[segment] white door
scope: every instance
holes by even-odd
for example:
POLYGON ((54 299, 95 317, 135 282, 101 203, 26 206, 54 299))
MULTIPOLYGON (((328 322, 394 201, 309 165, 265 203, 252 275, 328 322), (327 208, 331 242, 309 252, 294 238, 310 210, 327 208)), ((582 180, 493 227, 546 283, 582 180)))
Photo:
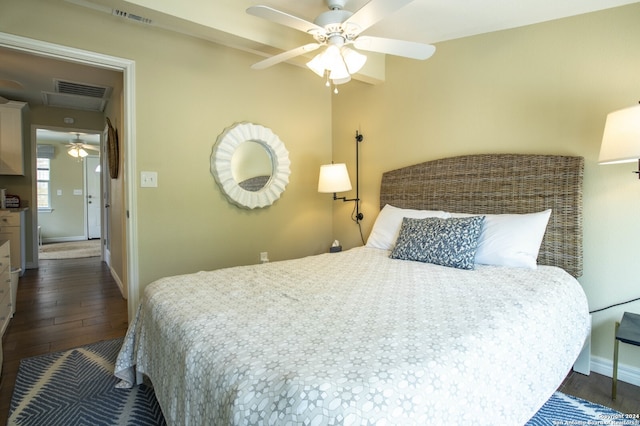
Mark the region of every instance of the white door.
POLYGON ((101 238, 101 201, 100 192, 101 174, 100 157, 96 156, 89 156, 84 158, 85 164, 86 182, 87 224, 87 231, 89 239, 101 238))

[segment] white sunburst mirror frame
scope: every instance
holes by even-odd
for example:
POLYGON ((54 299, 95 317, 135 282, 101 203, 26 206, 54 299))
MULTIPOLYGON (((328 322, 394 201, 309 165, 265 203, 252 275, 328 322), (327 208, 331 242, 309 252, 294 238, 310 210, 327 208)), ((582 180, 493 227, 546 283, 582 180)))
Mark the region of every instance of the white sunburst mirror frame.
POLYGON ((283 143, 272 130, 261 125, 245 122, 237 123, 226 129, 218 137, 211 156, 211 172, 223 192, 231 202, 241 207, 250 209, 267 207, 273 204, 279 198, 289 182, 290 168, 289 154, 283 143), (260 144, 266 151, 271 161, 271 176, 261 189, 253 191, 247 190, 240 186, 240 182, 236 181, 233 174, 232 161, 233 156, 240 145, 248 141, 260 144))

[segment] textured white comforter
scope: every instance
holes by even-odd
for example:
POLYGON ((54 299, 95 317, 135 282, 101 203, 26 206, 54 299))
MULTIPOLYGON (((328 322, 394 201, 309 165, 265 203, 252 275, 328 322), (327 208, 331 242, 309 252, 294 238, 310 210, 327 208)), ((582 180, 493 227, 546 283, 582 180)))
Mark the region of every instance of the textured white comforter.
POLYGON ((148 375, 169 425, 283 425, 287 424, 344 425, 456 424, 523 425, 555 391, 575 361, 589 330, 587 301, 579 283, 561 269, 541 266, 536 271, 485 266, 469 271, 388 258, 389 251, 359 247, 342 253, 165 278, 149 285, 117 359, 115 375, 133 385, 136 371, 148 375))

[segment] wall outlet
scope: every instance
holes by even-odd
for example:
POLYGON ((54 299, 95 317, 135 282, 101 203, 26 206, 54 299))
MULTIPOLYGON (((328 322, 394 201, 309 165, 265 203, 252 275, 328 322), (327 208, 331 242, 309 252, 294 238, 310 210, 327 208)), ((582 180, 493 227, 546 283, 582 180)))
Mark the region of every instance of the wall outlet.
POLYGON ((268 253, 269 252, 260 252, 260 259, 261 263, 265 263, 269 262, 268 253))

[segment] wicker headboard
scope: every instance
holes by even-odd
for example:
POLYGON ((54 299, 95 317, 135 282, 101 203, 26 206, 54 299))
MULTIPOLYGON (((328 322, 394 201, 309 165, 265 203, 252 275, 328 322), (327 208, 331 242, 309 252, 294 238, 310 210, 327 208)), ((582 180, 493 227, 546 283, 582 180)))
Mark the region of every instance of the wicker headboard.
POLYGON ((439 210, 480 214, 531 213, 551 208, 552 212, 538 258, 538 264, 559 266, 575 277, 582 276, 582 189, 584 162, 583 157, 542 155, 497 154, 483 154, 447 158, 414 165, 384 173, 382 177, 380 200, 381 209, 386 204, 402 208, 439 210))

